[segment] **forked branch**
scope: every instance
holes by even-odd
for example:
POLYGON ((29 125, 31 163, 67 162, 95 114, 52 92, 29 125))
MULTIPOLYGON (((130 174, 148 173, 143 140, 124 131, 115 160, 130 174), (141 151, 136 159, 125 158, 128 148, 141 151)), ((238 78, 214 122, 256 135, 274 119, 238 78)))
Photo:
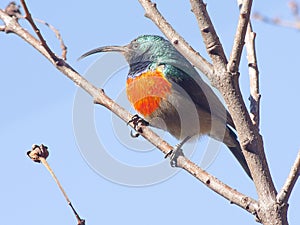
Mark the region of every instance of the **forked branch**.
POLYGON ((52 52, 50 48, 47 44, 46 41, 41 34, 40 30, 38 28, 35 24, 30 12, 25 2, 25 0, 21 0, 21 3, 23 8, 25 12, 25 14, 24 18, 29 22, 32 27, 34 31, 37 35, 39 39, 41 44, 49 55, 50 55, 51 59, 57 64, 59 63, 59 58, 52 52))
MULTIPOLYGON (((238 70, 240 58, 244 44, 246 32, 248 24, 252 1, 247 0, 243 1, 244 5, 242 8, 239 25, 234 43, 234 47, 232 51, 231 64, 228 65, 226 56, 221 43, 212 23, 206 8, 206 4, 201 0, 190 0, 193 12, 197 20, 208 54, 211 59, 213 66, 213 76, 208 76, 213 86, 217 87, 221 93, 225 101, 229 111, 233 119, 245 157, 250 169, 256 188, 259 199, 259 211, 258 219, 261 223, 270 224, 286 224, 286 206, 279 210, 275 210, 278 206, 276 202, 276 191, 267 163, 264 151, 263 142, 262 138, 256 126, 254 126, 243 99, 238 80, 239 74, 238 70)), ((155 17, 158 13, 155 4, 148 0, 139 0, 146 12, 146 16, 152 20, 160 28, 163 33, 166 33, 163 26, 160 24, 164 22, 161 17, 155 17), (150 12, 149 5, 155 5, 150 12)), ((171 42, 173 39, 167 36, 171 42)))
POLYGON ((34 20, 42 24, 43 24, 53 31, 56 37, 59 41, 60 43, 60 47, 62 51, 62 56, 61 56, 63 60, 66 60, 67 59, 66 55, 67 57, 67 47, 64 42, 62 37, 58 29, 57 30, 54 26, 43 20, 35 18, 34 20))

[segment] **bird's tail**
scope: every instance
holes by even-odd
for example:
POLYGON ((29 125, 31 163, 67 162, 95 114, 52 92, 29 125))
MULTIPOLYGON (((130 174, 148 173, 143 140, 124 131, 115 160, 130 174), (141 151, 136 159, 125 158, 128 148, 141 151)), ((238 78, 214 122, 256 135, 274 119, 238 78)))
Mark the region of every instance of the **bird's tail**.
POLYGON ((230 136, 235 139, 236 145, 234 147, 230 146, 227 145, 227 146, 243 168, 245 172, 246 172, 250 179, 252 179, 251 173, 245 158, 242 152, 239 141, 238 142, 237 137, 235 133, 228 127, 228 128, 230 131, 230 136))
POLYGON ((228 147, 232 153, 239 162, 240 164, 243 168, 245 172, 246 172, 250 179, 252 179, 252 177, 250 171, 250 170, 243 154, 241 149, 239 145, 235 147, 228 147))

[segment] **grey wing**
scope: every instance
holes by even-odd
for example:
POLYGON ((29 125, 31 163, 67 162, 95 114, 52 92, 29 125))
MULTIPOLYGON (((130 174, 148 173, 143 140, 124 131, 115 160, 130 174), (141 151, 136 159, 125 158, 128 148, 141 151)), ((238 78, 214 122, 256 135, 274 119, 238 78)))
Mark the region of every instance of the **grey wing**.
POLYGON ((191 98, 194 103, 199 107, 208 112, 215 117, 234 128, 234 125, 231 117, 224 106, 208 84, 205 83, 197 72, 192 66, 185 68, 184 65, 180 68, 176 67, 179 64, 175 65, 169 64, 165 64, 167 73, 165 74, 167 79, 175 83, 181 87, 191 98), (182 68, 186 70, 184 72, 182 68))

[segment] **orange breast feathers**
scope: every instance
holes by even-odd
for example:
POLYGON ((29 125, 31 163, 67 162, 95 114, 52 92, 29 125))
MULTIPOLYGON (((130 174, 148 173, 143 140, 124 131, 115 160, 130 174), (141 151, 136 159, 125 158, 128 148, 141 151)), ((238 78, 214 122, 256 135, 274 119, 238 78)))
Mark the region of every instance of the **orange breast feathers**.
POLYGON ((165 78, 163 73, 159 68, 154 71, 149 71, 145 72, 138 76, 132 78, 128 78, 127 81, 126 90, 127 96, 129 100, 134 107, 136 111, 137 111, 146 117, 152 114, 159 106, 162 99, 166 98, 167 94, 169 94, 171 90, 171 83, 165 78))

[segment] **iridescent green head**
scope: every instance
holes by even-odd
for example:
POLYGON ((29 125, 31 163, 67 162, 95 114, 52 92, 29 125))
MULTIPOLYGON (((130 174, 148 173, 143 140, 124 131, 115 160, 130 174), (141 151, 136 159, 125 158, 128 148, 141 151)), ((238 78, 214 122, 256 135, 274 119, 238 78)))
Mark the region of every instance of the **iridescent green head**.
POLYGON ((110 52, 114 51, 117 52, 121 52, 124 56, 129 64, 130 65, 139 62, 147 61, 156 62, 164 61, 165 58, 171 57, 175 53, 177 58, 179 53, 175 49, 170 42, 162 37, 155 35, 143 35, 138 37, 125 46, 106 46, 95 49, 88 52, 82 55, 80 59, 93 54, 101 52, 110 52))

